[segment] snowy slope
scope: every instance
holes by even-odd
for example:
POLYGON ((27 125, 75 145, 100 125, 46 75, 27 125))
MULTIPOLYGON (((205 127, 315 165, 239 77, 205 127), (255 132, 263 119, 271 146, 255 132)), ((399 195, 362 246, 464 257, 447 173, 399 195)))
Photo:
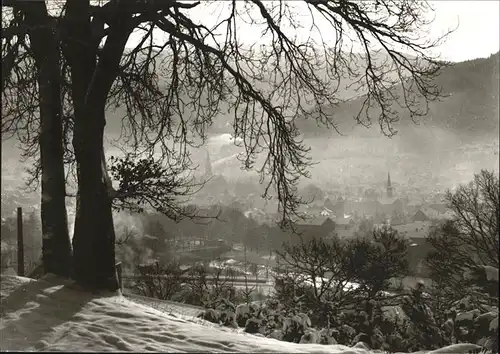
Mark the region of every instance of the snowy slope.
POLYGON ((0 350, 89 351, 123 351, 198 352, 251 352, 338 353, 366 353, 364 349, 347 347, 340 345, 323 345, 295 344, 239 333, 226 329, 216 327, 198 319, 181 318, 129 300, 122 296, 114 294, 94 295, 79 291, 71 284, 52 276, 37 281, 25 278, 2 275, 0 283, 0 350))

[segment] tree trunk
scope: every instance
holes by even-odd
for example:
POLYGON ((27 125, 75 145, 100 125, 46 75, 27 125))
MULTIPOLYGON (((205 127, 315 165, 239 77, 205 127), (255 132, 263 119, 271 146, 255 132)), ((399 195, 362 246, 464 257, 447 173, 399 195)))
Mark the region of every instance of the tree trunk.
POLYGON ((40 28, 29 32, 30 39, 37 66, 40 101, 40 114, 41 124, 39 141, 42 173, 41 192, 42 250, 44 273, 52 273, 66 277, 71 276, 71 246, 69 234, 65 201, 66 192, 63 153, 63 140, 60 61, 58 44, 53 30, 50 25, 52 21, 48 16, 47 9, 44 2, 29 3, 23 8, 28 26, 32 28, 36 26, 40 28))
POLYGON ((114 16, 116 22, 112 24, 98 58, 99 44, 104 34, 104 22, 99 22, 99 17, 90 18, 90 0, 68 0, 65 18, 64 54, 71 68, 72 84, 72 94, 75 111, 75 121, 73 138, 78 178, 78 193, 73 244, 74 276, 76 281, 85 288, 92 290, 107 290, 114 291, 119 288, 115 265, 115 236, 112 213, 109 179, 105 169, 103 143, 105 120, 105 106, 110 88, 118 74, 120 60, 129 36, 133 28, 128 25, 127 19, 119 13, 123 7, 118 7, 114 16))
POLYGON ((115 235, 112 216, 111 200, 108 194, 108 188, 102 166, 104 121, 104 107, 92 110, 93 104, 89 101, 87 114, 83 117, 78 117, 75 126, 75 134, 74 145, 76 158, 78 165, 78 196, 74 234, 73 239, 75 280, 81 285, 90 289, 114 291, 118 289, 115 266, 115 235))

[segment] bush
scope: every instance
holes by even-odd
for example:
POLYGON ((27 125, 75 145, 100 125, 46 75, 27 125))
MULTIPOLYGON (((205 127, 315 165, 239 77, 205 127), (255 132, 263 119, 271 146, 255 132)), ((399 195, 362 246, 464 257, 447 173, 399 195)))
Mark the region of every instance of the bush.
POLYGON ((311 325, 310 319, 307 315, 303 313, 299 313, 299 314, 289 317, 284 318, 283 322, 283 326, 282 330, 284 334, 283 339, 284 341, 299 343, 306 331, 311 325))
POLYGON ((276 339, 281 341, 282 339, 283 341, 284 334, 282 330, 274 330, 266 337, 276 339))
POLYGON ((239 327, 245 327, 247 321, 251 318, 251 314, 249 305, 245 304, 241 304, 236 307, 236 321, 239 327))
MULTIPOLYGON (((425 288, 420 283, 414 290, 390 289, 389 278, 405 276, 409 266, 406 261, 407 243, 390 227, 375 230, 371 237, 344 242, 333 240, 333 245, 321 240, 310 240, 297 245, 285 246, 281 256, 284 261, 286 274, 276 279, 276 289, 272 298, 265 302, 262 325, 267 336, 291 342, 356 345, 389 351, 413 351, 434 349, 455 343, 466 342, 476 343, 486 349, 495 348, 497 341, 489 327, 495 328, 497 308, 484 303, 480 311, 482 297, 473 292, 466 298, 449 300, 442 289, 425 288), (338 286, 338 276, 342 285, 354 281, 359 286, 349 289, 338 286), (332 269, 336 270, 336 277, 332 276, 332 269), (434 296, 435 289, 442 291, 434 296), (333 257, 331 250, 337 250, 333 257), (283 326, 280 332, 279 323, 283 326)), ((489 281, 495 278, 495 272, 489 271, 489 281)))
POLYGON ((447 344, 444 336, 440 327, 436 322, 432 311, 425 298, 422 296, 423 292, 423 285, 417 285, 417 287, 411 291, 411 293, 403 298, 403 303, 402 308, 409 319, 407 327, 407 331, 411 332, 411 338, 407 340, 407 345, 413 350, 422 350, 420 349, 430 350, 439 348, 447 344))
POLYGON ((138 266, 137 268, 139 272, 139 279, 136 280, 133 286, 141 295, 155 298, 163 300, 169 300, 173 295, 181 290, 181 276, 183 273, 177 264, 173 262, 162 265, 158 262, 154 264, 146 266, 138 266))
MULTIPOLYGON (((233 304, 237 302, 237 292, 232 282, 228 280, 227 274, 232 272, 230 268, 219 268, 211 269, 207 266, 197 264, 184 273, 188 278, 183 286, 182 296, 179 297, 181 301, 190 304, 207 308, 216 308, 220 303, 227 302, 233 304)), ((231 305, 231 310, 235 311, 234 305, 231 305)))
POLYGON ((319 344, 320 342, 320 334, 318 330, 312 328, 308 328, 302 336, 299 342, 301 344, 319 344))
MULTIPOLYGON (((337 238, 329 242, 314 238, 296 245, 284 245, 284 251, 279 254, 285 265, 286 274, 276 280, 275 300, 296 312, 303 312, 308 314, 311 322, 310 326, 317 328, 340 328, 342 324, 354 324, 356 334, 363 332, 368 336, 367 342, 373 347, 375 341, 379 346, 382 341, 380 333, 385 333, 384 329, 392 333, 394 325, 384 317, 382 308, 393 305, 394 300, 387 293, 391 286, 390 279, 405 276, 409 271, 406 256, 409 244, 388 226, 373 231, 372 236, 343 242, 337 238), (349 283, 359 285, 349 287, 349 283)), ((340 332, 336 341, 348 345, 354 338, 355 334, 344 333, 340 332)))
POLYGON ((221 325, 229 327, 237 328, 238 326, 238 324, 236 322, 236 318, 235 313, 231 310, 224 310, 220 315, 220 321, 221 325))
POLYGON ((330 345, 337 344, 337 342, 335 337, 335 333, 333 330, 324 328, 319 332, 320 337, 319 341, 319 345, 320 344, 330 345))
POLYGON ((448 191, 446 195, 446 199, 453 214, 452 219, 433 228, 427 239, 433 249, 426 259, 433 281, 450 290, 449 295, 453 297, 458 296, 466 296, 465 292, 473 292, 478 291, 478 295, 483 296, 485 301, 498 307, 499 232, 498 226, 499 206, 499 194, 500 186, 498 177, 495 173, 482 170, 469 184, 459 186, 454 192, 448 191))
POLYGON ((220 311, 213 309, 207 309, 198 315, 198 317, 213 323, 217 323, 217 325, 220 321, 221 315, 220 311))
POLYGON ((260 329, 262 322, 260 319, 255 318, 251 318, 247 320, 245 324, 245 332, 253 334, 261 332, 260 331, 260 329))

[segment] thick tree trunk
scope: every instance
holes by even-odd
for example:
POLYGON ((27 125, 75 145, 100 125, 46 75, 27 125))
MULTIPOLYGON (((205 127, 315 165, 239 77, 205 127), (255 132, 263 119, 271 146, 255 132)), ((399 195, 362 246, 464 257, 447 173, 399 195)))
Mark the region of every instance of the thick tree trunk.
POLYGON ((93 290, 115 290, 119 289, 115 265, 115 236, 111 204, 112 199, 108 192, 110 188, 104 163, 103 138, 105 122, 105 106, 110 88, 117 76, 121 57, 132 28, 127 25, 127 19, 118 12, 123 8, 121 3, 113 17, 119 20, 111 25, 97 63, 98 46, 104 34, 104 23, 95 18, 91 22, 90 13, 90 4, 88 0, 68 0, 65 18, 67 32, 64 39, 65 49, 64 54, 71 68, 72 82, 72 93, 75 111, 75 122, 73 140, 78 173, 78 195, 73 244, 74 276, 76 281, 85 288, 93 290))
MULTIPOLYGON (((65 178, 63 158, 62 135, 63 135, 62 124, 59 80, 57 80, 58 70, 54 70, 50 77, 43 77, 46 75, 40 75, 40 94, 41 102, 40 106, 41 118, 40 153, 42 166, 41 199, 41 214, 43 239, 42 243, 44 271, 67 277, 71 276, 71 247, 68 229, 67 214, 65 202, 65 178), (45 108, 48 112, 44 114, 45 108)), ((59 64, 55 57, 51 59, 49 55, 43 65, 53 66, 59 64)))
POLYGON ((71 276, 71 245, 68 230, 67 215, 65 201, 65 178, 63 156, 63 140, 60 68, 59 49, 55 33, 50 27, 51 20, 48 16, 47 10, 44 2, 36 2, 23 7, 29 27, 39 27, 29 33, 31 44, 37 65, 40 97, 40 113, 41 125, 39 141, 42 173, 41 193, 42 249, 44 273, 52 273, 66 277, 71 276))
POLYGON ((72 66, 72 84, 73 98, 75 105, 75 121, 73 139, 73 145, 77 164, 78 182, 78 193, 73 240, 73 253, 74 279, 83 287, 90 290, 108 290, 113 291, 118 289, 115 266, 115 236, 112 216, 111 201, 108 192, 102 161, 104 155, 103 148, 103 139, 105 120, 105 99, 91 93, 95 78, 96 65, 94 59, 87 54, 87 58, 82 56, 82 60, 72 66))
MULTIPOLYGON (((86 288, 100 290, 104 289, 113 291, 118 289, 115 266, 115 238, 110 197, 108 195, 108 186, 106 182, 105 173, 102 167, 104 120, 104 107, 98 109, 89 109, 88 115, 83 119, 77 117, 78 131, 75 135, 74 144, 79 173, 78 178, 79 189, 74 234, 73 238, 75 279, 78 283, 86 288)), ((88 107, 94 107, 90 101, 88 107)))

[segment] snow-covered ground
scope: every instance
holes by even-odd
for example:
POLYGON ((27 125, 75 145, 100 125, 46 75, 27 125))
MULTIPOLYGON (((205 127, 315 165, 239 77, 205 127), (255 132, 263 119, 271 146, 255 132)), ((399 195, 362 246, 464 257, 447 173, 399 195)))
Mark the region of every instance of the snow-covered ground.
MULTIPOLYGON (((368 353, 364 348, 351 348, 340 345, 318 345, 289 343, 242 333, 233 329, 218 327, 202 320, 163 312, 150 306, 138 303, 113 293, 97 295, 81 292, 70 283, 53 276, 47 276, 40 280, 33 280, 26 278, 2 275, 0 283, 0 351, 28 351, 33 350, 54 351, 118 351, 201 352, 247 352, 332 353, 368 353)), ((453 353, 466 352, 477 346, 462 345, 446 349, 453 353)))

